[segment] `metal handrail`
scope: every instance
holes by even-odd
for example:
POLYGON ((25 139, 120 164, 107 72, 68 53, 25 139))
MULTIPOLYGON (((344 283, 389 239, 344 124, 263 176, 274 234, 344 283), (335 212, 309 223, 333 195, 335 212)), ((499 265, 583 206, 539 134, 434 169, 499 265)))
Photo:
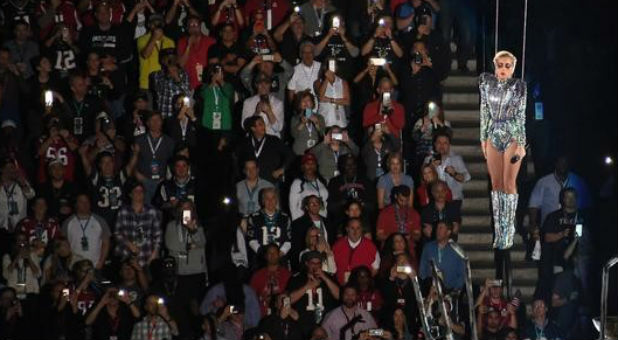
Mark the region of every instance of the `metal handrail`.
POLYGON ((601 300, 600 323, 599 336, 599 340, 605 340, 606 328, 608 308, 607 303, 608 296, 609 274, 610 269, 615 265, 618 264, 618 257, 613 257, 604 265, 602 273, 602 283, 601 300))

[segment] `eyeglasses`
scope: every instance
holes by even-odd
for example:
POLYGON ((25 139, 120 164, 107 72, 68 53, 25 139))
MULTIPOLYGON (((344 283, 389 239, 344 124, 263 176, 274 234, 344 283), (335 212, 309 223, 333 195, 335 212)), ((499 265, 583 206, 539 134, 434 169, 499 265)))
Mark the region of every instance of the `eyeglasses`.
POLYGON ((498 69, 503 68, 510 69, 514 66, 512 64, 508 63, 497 63, 496 65, 498 69))

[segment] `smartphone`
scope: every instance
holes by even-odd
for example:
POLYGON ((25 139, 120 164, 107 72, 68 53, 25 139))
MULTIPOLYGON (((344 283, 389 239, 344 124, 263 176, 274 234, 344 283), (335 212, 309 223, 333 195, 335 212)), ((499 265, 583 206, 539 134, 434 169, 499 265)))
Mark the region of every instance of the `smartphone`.
POLYGON ((333 72, 334 74, 336 71, 336 60, 332 59, 329 59, 328 62, 328 67, 329 71, 333 72))
POLYGON ((45 106, 49 107, 53 105, 53 93, 51 90, 47 90, 44 92, 44 96, 45 106))
POLYGON ((384 106, 389 106, 391 103, 391 96, 390 92, 384 92, 382 95, 382 101, 384 106))
POLYGON ((294 12, 298 14, 300 13, 300 6, 295 6, 294 8, 294 12))
POLYGON ((369 329, 368 334, 369 332, 369 336, 376 337, 382 337, 384 334, 384 330, 382 329, 369 329))
POLYGON ((262 60, 265 61, 272 61, 270 62, 274 61, 274 56, 272 55, 262 55, 262 60))
POLYGON ((414 55, 414 63, 418 64, 422 64, 423 62, 423 57, 421 53, 417 52, 415 52, 414 55))
POLYGON ((378 123, 374 125, 374 130, 379 131, 383 130, 382 129, 382 124, 378 123))
POLYGON ((410 266, 397 266, 396 269, 397 273, 411 274, 412 272, 412 267, 410 266))
POLYGON ((124 297, 125 295, 125 291, 121 289, 120 289, 117 294, 119 298, 120 297, 124 297))
POLYGON ((158 297, 157 304, 160 305, 164 305, 165 303, 164 299, 160 297, 159 299, 158 297))
POLYGON ((438 107, 436 103, 432 101, 429 101, 427 105, 428 112, 428 116, 430 119, 438 115, 438 107))
POLYGON ((384 27, 385 25, 385 21, 382 17, 378 22, 379 26, 384 27))
POLYGON ((188 225, 191 220, 191 210, 185 209, 187 210, 183 210, 182 217, 182 222, 184 225, 188 225))
POLYGON ((187 107, 190 106, 191 101, 189 97, 188 96, 184 96, 182 100, 183 100, 183 105, 187 107))
POLYGON ((379 66, 381 67, 385 65, 386 63, 386 59, 384 58, 370 58, 370 63, 375 66, 379 66))
POLYGON ((290 297, 287 296, 283 298, 283 307, 287 308, 290 307, 291 304, 290 297))
POLYGON ((237 314, 239 313, 235 306, 234 305, 230 305, 230 313, 233 314, 237 314))
POLYGON ((577 223, 575 229, 575 233, 577 237, 582 237, 583 229, 583 224, 579 223, 577 223))
POLYGON ((62 293, 63 297, 68 298, 70 294, 70 290, 68 288, 64 288, 63 290, 62 288, 62 293))
POLYGON ((333 17, 332 22, 332 27, 336 29, 339 29, 340 27, 340 18, 338 16, 334 16, 336 17, 333 17))
POLYGON ((343 140, 343 134, 341 133, 333 133, 332 132, 331 137, 333 140, 337 140, 339 141, 343 140))

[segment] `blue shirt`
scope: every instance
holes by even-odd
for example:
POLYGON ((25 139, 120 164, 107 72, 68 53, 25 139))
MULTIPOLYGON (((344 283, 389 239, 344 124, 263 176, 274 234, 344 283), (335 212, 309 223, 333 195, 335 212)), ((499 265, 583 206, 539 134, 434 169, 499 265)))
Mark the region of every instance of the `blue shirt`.
POLYGON ((439 248, 437 241, 431 241, 424 246, 421 257, 420 268, 420 276, 422 280, 432 276, 432 272, 430 262, 431 259, 435 262, 438 268, 443 274, 443 281, 447 289, 460 289, 464 287, 465 281, 465 266, 464 262, 448 244, 443 248, 439 248))
POLYGON ((529 202, 529 208, 537 208, 541 210, 541 216, 540 225, 542 225, 546 217, 553 212, 560 209, 559 194, 562 189, 571 187, 575 189, 577 193, 578 209, 585 209, 591 206, 592 200, 587 186, 583 179, 574 173, 569 172, 566 179, 562 184, 558 181, 554 173, 544 176, 538 180, 531 194, 529 202))
POLYGON ((541 328, 537 327, 535 323, 530 321, 527 322, 523 330, 522 339, 527 340, 539 340, 543 339, 550 340, 561 340, 565 339, 562 331, 554 322, 550 320, 546 320, 544 327, 541 328))

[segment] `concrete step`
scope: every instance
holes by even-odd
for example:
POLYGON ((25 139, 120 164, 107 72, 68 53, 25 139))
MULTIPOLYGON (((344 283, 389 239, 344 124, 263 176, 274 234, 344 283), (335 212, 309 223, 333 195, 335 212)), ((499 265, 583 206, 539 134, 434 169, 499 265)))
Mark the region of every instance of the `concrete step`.
POLYGON ((476 215, 489 214, 489 198, 486 197, 482 198, 476 198, 470 197, 463 200, 461 211, 463 216, 468 214, 472 215, 476 215))
MULTIPOLYGON (((462 227, 459 233, 457 242, 462 246, 466 245, 485 244, 492 244, 493 240, 493 235, 491 229, 487 228, 485 232, 481 233, 477 232, 467 232, 465 228, 466 227, 462 227)), ((521 237, 514 237, 514 244, 517 245, 523 242, 521 237)))
POLYGON ((444 102, 443 106, 445 111, 452 110, 478 110, 479 108, 479 104, 478 102, 474 103, 448 103, 444 102))
MULTIPOLYGON (((492 251, 470 251, 466 253, 468 257, 472 263, 476 263, 486 261, 494 261, 494 256, 492 251)), ((511 258, 512 262, 523 262, 525 259, 525 251, 520 250, 518 251, 511 251, 511 258)))
POLYGON ((466 127, 458 128, 453 131, 453 139, 452 144, 459 145, 479 144, 480 128, 478 124, 473 127, 466 127))
POLYGON ((443 93, 443 103, 446 105, 458 104, 475 105, 479 105, 479 93, 471 93, 465 92, 467 93, 443 93))
MULTIPOLYGON (((473 60, 468 60, 466 63, 467 67, 470 72, 475 72, 477 68, 477 63, 475 59, 471 59, 473 60)), ((458 63, 456 60, 452 60, 451 63, 451 71, 459 70, 458 69, 458 63)))
MULTIPOLYGON (((488 190, 488 184, 487 180, 483 179, 472 179, 464 184, 464 197, 480 197, 489 195, 488 190)), ((473 162, 466 162, 466 164, 473 164, 473 162)))
MULTIPOLYGON (((518 268, 514 267, 512 270, 512 274, 514 278, 536 280, 538 272, 537 268, 518 268)), ((472 265, 472 277, 492 278, 495 277, 495 268, 486 268, 474 269, 474 262, 472 265)), ((485 280, 483 278, 482 282, 485 280)))
POLYGON ((445 110, 445 119, 452 123, 465 122, 474 122, 478 125, 480 121, 480 114, 478 106, 476 109, 470 110, 445 110))
MULTIPOLYGON (((491 217, 488 215, 481 216, 477 216, 464 215, 462 218, 462 230, 477 228, 484 228, 489 230, 491 223, 491 217)), ((477 230, 479 229, 474 229, 477 230)))
POLYGON ((478 77, 474 75, 475 76, 469 75, 452 75, 445 79, 443 84, 445 88, 445 92, 449 92, 446 90, 454 87, 468 87, 475 88, 478 92, 478 77))
POLYGON ((488 171, 487 170, 487 166, 485 162, 474 162, 472 163, 466 163, 466 166, 468 170, 472 177, 472 178, 479 179, 483 178, 487 175, 488 171))
POLYGON ((453 145, 451 146, 451 150, 455 153, 465 158, 466 156, 470 156, 479 158, 483 159, 483 154, 479 144, 473 145, 453 145))

